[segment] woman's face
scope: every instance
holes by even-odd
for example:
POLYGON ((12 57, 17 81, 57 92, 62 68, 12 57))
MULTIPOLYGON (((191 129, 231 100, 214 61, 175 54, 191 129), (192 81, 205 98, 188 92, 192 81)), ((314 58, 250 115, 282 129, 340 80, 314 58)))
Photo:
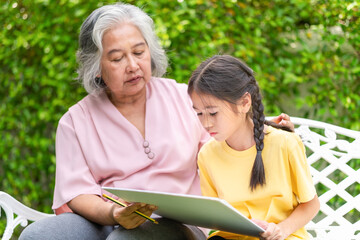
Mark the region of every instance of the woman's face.
POLYGON ((118 98, 131 97, 145 92, 146 83, 151 79, 151 58, 148 46, 138 28, 131 24, 120 24, 103 34, 103 39, 102 39, 103 53, 101 57, 101 76, 111 93, 118 98))

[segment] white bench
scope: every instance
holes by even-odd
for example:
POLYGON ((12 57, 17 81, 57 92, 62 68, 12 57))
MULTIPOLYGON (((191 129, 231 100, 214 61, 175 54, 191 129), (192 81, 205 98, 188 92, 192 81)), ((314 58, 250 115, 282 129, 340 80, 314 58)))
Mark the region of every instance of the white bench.
MULTIPOLYGON (((345 240, 360 239, 360 194, 358 194, 360 190, 360 132, 343 128, 322 122, 300 118, 292 117, 291 120, 296 126, 296 131, 301 137, 307 149, 307 154, 314 183, 317 187, 321 206, 319 214, 306 226, 307 229, 314 239, 329 240, 345 240)), ((32 209, 22 204, 6 193, 0 191, 0 208, 4 210, 7 219, 5 232, 0 232, 3 240, 7 240, 11 238, 13 231, 19 224, 24 227, 28 224, 28 221, 34 221, 51 216, 53 214, 46 214, 32 209)))

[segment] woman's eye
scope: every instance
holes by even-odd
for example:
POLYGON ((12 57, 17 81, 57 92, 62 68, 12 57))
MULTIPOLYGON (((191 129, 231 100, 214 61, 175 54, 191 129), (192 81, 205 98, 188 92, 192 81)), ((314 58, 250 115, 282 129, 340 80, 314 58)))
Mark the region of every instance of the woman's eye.
POLYGON ((209 116, 214 116, 218 113, 216 112, 212 113, 208 113, 211 115, 209 116))
POLYGON ((114 62, 118 62, 122 60, 122 56, 121 58, 117 58, 112 60, 114 62))
POLYGON ((138 56, 142 54, 144 52, 135 52, 134 54, 138 56))

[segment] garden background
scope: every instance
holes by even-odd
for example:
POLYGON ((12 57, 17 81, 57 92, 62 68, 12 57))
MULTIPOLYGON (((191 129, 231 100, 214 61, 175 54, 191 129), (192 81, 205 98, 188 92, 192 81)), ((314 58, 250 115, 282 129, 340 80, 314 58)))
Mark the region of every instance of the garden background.
MULTIPOLYGON (((246 61, 253 69, 260 84, 265 101, 265 111, 268 116, 285 112, 292 116, 301 117, 324 121, 355 130, 360 130, 360 22, 359 1, 334 0, 330 1, 305 0, 237 1, 233 0, 211 1, 204 0, 152 1, 140 0, 136 1, 123 1, 142 7, 154 20, 158 36, 162 45, 166 49, 170 62, 166 77, 173 78, 180 82, 187 82, 191 73, 201 61, 215 54, 230 54, 246 61)), ((84 97, 86 93, 80 84, 75 81, 77 65, 75 55, 78 45, 78 35, 81 24, 94 9, 104 4, 116 1, 80 0, 31 0, 15 1, 3 0, 0 4, 0 137, 0 190, 7 192, 28 206, 41 211, 51 213, 55 166, 55 134, 58 121, 68 108, 84 97)), ((5 214, 1 214, 0 225, 0 237, 3 233, 5 214)))

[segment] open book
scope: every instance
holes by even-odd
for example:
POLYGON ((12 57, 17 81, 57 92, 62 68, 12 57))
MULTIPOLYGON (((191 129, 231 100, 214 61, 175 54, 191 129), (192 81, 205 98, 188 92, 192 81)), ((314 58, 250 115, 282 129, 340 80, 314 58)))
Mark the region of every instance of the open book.
POLYGON ((264 230, 239 212, 227 202, 225 200, 217 198, 192 195, 169 193, 139 190, 119 188, 103 187, 103 189, 111 193, 128 202, 141 202, 158 206, 158 210, 155 211, 156 214, 171 219, 187 224, 194 225, 206 228, 219 230, 252 236, 259 236, 259 233, 264 232, 264 230))

